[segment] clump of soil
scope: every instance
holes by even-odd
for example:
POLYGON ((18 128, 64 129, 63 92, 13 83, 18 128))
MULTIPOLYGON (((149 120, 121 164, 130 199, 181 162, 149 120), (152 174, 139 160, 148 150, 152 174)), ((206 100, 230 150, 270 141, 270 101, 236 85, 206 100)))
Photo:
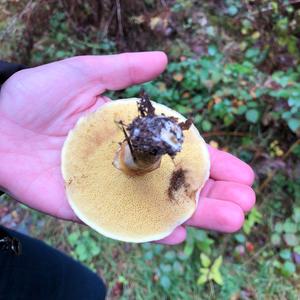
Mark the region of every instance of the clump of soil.
POLYGON ((170 180, 170 183, 168 191, 168 195, 170 199, 174 199, 174 192, 178 191, 182 186, 186 187, 186 182, 185 171, 181 168, 177 169, 179 170, 174 171, 170 180))

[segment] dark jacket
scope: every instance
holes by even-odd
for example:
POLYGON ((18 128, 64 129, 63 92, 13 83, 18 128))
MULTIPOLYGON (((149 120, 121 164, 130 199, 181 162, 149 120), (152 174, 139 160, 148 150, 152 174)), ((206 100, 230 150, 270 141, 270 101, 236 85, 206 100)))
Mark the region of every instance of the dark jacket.
POLYGON ((11 76, 16 72, 25 68, 27 68, 27 67, 21 64, 10 63, 3 61, 0 60, 0 85, 2 84, 11 76))

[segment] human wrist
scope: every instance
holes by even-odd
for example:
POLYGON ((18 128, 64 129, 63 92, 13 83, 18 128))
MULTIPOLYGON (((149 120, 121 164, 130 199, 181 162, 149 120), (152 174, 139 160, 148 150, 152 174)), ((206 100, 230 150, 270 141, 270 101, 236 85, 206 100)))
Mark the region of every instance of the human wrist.
MULTIPOLYGON (((7 155, 5 154, 9 153, 10 143, 10 135, 6 132, 8 128, 7 121, 0 111, 0 190, 6 190, 7 178, 8 180, 5 170, 7 168, 6 163, 6 159, 7 155)), ((7 79, 20 70, 27 68, 25 65, 13 63, 10 63, 0 60, 0 101, 3 101, 1 93, 3 84, 7 79)))

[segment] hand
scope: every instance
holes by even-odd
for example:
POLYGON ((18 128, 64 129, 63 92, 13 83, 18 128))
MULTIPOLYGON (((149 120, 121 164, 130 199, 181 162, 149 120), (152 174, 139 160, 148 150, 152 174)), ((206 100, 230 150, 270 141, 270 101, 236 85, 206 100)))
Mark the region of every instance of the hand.
POLYGON ((94 111, 109 99, 100 95, 106 90, 114 90, 123 89, 129 86, 151 80, 157 76, 165 69, 167 62, 166 54, 159 52, 145 52, 105 56, 86 56, 76 57, 17 72, 5 82, 0 91, 0 185, 16 199, 33 208, 60 218, 72 220, 77 220, 66 199, 63 180, 60 167, 61 161, 61 150, 69 130, 73 128, 76 122, 81 116, 94 111))
POLYGON ((223 151, 220 151, 208 145, 211 163, 210 177, 201 191, 196 211, 193 215, 184 225, 177 227, 171 235, 164 239, 159 241, 160 243, 171 244, 178 244, 185 240, 186 236, 186 230, 185 225, 200 228, 207 229, 230 233, 234 232, 240 229, 244 222, 244 213, 249 211, 255 205, 255 194, 251 186, 253 183, 255 175, 251 167, 232 155, 223 151))
MULTIPOLYGON (((17 72, 2 87, 0 95, 0 135, 1 139, 0 150, 0 184, 16 199, 33 208, 60 218, 72 220, 77 220, 65 197, 64 185, 60 169, 60 161, 61 149, 69 131, 81 116, 95 110, 110 99, 100 95, 106 90, 117 90, 153 79, 163 71, 167 63, 166 56, 160 52, 148 52, 116 55, 110 56, 86 56, 76 57, 30 69, 17 72)), ((201 192, 197 210, 186 225, 228 232, 238 230, 242 225, 244 218, 244 211, 248 210, 253 206, 255 199, 254 193, 250 187, 254 177, 253 172, 249 166, 229 154, 210 148, 211 160, 211 177, 201 192)), ((179 226, 170 236, 160 242, 170 244, 181 243, 185 238, 186 232, 184 226, 179 226)))

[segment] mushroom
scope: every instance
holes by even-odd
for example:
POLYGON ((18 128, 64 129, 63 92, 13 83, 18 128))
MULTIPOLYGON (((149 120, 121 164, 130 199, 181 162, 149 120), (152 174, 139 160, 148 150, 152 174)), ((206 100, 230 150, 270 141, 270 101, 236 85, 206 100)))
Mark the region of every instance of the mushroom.
POLYGON ((115 100, 107 103, 94 112, 80 118, 75 126, 69 133, 62 150, 62 173, 65 183, 65 187, 68 200, 75 213, 82 221, 101 234, 114 239, 129 242, 145 242, 161 239, 167 236, 178 226, 191 217, 197 206, 198 194, 209 176, 210 161, 206 144, 196 128, 191 122, 175 111, 163 105, 149 100, 148 96, 143 94, 141 99, 135 98, 115 100))

